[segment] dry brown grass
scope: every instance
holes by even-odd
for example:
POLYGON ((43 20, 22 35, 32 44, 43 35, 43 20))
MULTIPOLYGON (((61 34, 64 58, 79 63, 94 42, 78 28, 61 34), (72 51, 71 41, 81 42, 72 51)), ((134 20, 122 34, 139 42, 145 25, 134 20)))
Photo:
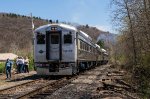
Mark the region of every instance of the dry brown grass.
MULTIPOLYGON (((17 16, 19 17, 13 17, 6 14, 0 14, 0 51, 1 53, 8 52, 12 52, 17 54, 18 52, 18 51, 22 50, 26 50, 27 52, 31 50, 32 44, 32 39, 33 35, 31 27, 31 18, 27 17, 17 16)), ((35 27, 37 27, 41 25, 46 24, 46 21, 37 19, 34 20, 35 27)))

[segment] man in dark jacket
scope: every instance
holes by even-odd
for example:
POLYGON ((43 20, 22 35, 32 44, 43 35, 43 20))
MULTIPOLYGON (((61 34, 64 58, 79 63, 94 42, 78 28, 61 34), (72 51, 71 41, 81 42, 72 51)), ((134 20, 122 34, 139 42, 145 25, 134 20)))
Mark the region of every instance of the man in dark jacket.
POLYGON ((10 58, 8 58, 5 64, 6 69, 6 73, 7 79, 10 78, 11 78, 11 74, 12 62, 8 59, 10 58))

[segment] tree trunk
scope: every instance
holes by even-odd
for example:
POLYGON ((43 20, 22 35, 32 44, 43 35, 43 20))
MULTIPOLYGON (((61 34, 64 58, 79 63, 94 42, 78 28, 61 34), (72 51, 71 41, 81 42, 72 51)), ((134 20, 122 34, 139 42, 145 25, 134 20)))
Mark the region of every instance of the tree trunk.
MULTIPOLYGON (((136 50, 135 39, 133 29, 132 22, 129 9, 128 4, 128 0, 124 0, 125 5, 127 12, 127 16, 129 20, 129 27, 131 35, 133 47, 133 58, 134 64, 136 67, 137 63, 137 59, 136 50)), ((134 66, 133 69, 134 71, 134 66)))

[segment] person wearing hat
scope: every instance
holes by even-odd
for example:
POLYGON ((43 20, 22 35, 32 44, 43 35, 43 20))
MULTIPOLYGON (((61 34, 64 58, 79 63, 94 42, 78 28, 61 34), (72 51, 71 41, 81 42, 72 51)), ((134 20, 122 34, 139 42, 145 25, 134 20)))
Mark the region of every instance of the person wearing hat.
POLYGON ((11 77, 11 73, 12 63, 9 58, 8 58, 5 64, 6 70, 6 76, 7 78, 5 79, 10 79, 11 77))

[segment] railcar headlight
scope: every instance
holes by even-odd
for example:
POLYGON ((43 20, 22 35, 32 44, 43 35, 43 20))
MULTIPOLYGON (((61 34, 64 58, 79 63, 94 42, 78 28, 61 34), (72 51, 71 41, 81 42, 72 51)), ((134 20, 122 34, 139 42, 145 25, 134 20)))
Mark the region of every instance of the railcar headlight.
POLYGON ((57 27, 51 27, 52 32, 53 31, 56 31, 57 29, 57 27))

